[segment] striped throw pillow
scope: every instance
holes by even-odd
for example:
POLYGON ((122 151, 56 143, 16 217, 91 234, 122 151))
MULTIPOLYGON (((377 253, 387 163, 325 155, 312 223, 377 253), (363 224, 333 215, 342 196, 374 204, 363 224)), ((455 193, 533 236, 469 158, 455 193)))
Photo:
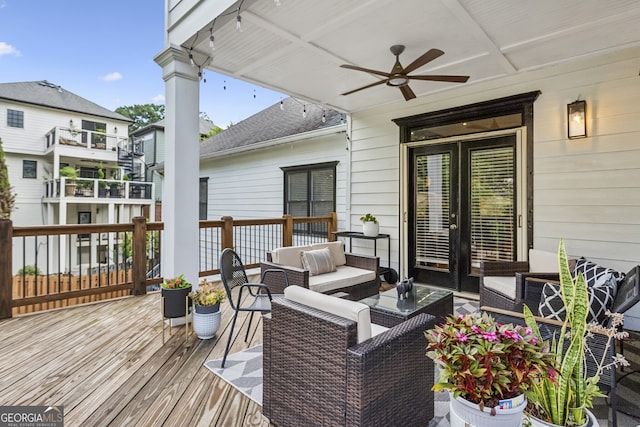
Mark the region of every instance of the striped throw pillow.
POLYGON ((303 251, 301 255, 302 263, 304 269, 309 270, 309 274, 313 276, 325 273, 336 271, 336 267, 329 248, 307 251, 303 251))

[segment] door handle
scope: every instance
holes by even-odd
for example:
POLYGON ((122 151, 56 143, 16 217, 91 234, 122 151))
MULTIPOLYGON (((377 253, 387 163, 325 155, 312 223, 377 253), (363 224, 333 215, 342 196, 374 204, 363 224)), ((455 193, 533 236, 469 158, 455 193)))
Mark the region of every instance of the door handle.
POLYGON ((450 227, 451 230, 457 230, 458 226, 457 228, 457 224, 451 224, 450 227))

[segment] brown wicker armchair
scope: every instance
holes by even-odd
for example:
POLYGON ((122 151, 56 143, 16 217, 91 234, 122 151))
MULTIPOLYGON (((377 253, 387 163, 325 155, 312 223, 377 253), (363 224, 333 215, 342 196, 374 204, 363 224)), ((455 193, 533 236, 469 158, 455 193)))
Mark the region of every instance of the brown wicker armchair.
POLYGON ((283 297, 274 297, 271 313, 263 318, 264 343, 263 358, 263 414, 274 424, 280 426, 380 426, 401 425, 405 427, 427 425, 434 415, 434 395, 431 389, 434 379, 434 367, 432 361, 425 357, 425 345, 424 332, 437 322, 433 316, 422 314, 358 344, 357 339, 357 325, 354 321, 287 300, 283 297))
MULTIPOLYGON (((355 285, 332 289, 330 293, 335 293, 342 292, 347 294, 344 298, 356 301, 374 295, 379 292, 380 286, 380 279, 377 273, 379 270, 379 258, 370 256, 360 255, 345 253, 346 259, 346 266, 354 267, 366 270, 370 270, 376 272, 375 279, 360 283, 355 285)), ((275 263, 271 261, 271 253, 267 253, 267 261, 261 263, 261 271, 272 269, 284 270, 287 276, 289 285, 297 285, 305 288, 309 288, 309 271, 304 269, 275 263)), ((264 282, 273 294, 282 294, 286 284, 282 275, 274 275, 264 278, 264 282)))
POLYGON ((480 267, 480 279, 479 283, 480 305, 494 307, 509 310, 513 310, 522 304, 524 289, 524 278, 535 277, 551 280, 559 280, 557 258, 557 253, 534 249, 529 249, 529 261, 482 261, 480 267))

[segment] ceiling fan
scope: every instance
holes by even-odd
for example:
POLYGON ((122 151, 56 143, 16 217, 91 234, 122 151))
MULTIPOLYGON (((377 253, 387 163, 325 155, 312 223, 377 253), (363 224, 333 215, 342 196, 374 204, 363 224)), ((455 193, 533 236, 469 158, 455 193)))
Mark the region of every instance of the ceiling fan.
POLYGON ((415 93, 411 89, 408 84, 410 80, 420 80, 437 81, 459 83, 465 83, 469 78, 469 76, 441 75, 408 75, 413 71, 434 60, 444 54, 443 50, 435 49, 430 49, 407 66, 403 68, 399 60, 399 56, 405 49, 405 45, 393 45, 389 49, 396 58, 395 64, 389 73, 346 64, 341 65, 342 68, 365 72, 385 77, 385 79, 376 82, 341 94, 348 95, 359 91, 365 89, 379 85, 384 83, 389 86, 398 87, 407 101, 416 97, 415 93))

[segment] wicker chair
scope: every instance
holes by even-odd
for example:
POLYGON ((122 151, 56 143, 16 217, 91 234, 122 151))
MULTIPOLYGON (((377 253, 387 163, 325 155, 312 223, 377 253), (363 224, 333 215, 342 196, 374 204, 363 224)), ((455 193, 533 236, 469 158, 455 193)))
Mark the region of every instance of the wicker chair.
MULTIPOLYGON (((267 253, 267 261, 261 263, 261 272, 271 269, 280 269, 287 272, 288 284, 309 288, 309 271, 304 269, 275 263, 271 261, 271 252, 267 253)), ((345 293, 344 298, 356 301, 374 295, 379 292, 380 286, 380 279, 377 273, 375 279, 351 286, 346 286, 342 288, 333 289, 330 293, 345 293)), ((375 257, 345 253, 347 266, 354 267, 379 272, 379 258, 375 257)), ((273 294, 282 294, 286 285, 282 276, 276 275, 265 277, 264 282, 273 294)))
POLYGON ((433 316, 422 314, 358 344, 356 322, 279 297, 274 297, 271 313, 263 317, 264 340, 263 361, 263 414, 274 424, 280 426, 380 426, 401 425, 405 427, 427 425, 434 415, 434 396, 431 390, 434 379, 434 367, 432 361, 425 357, 424 332, 437 322, 433 316))

